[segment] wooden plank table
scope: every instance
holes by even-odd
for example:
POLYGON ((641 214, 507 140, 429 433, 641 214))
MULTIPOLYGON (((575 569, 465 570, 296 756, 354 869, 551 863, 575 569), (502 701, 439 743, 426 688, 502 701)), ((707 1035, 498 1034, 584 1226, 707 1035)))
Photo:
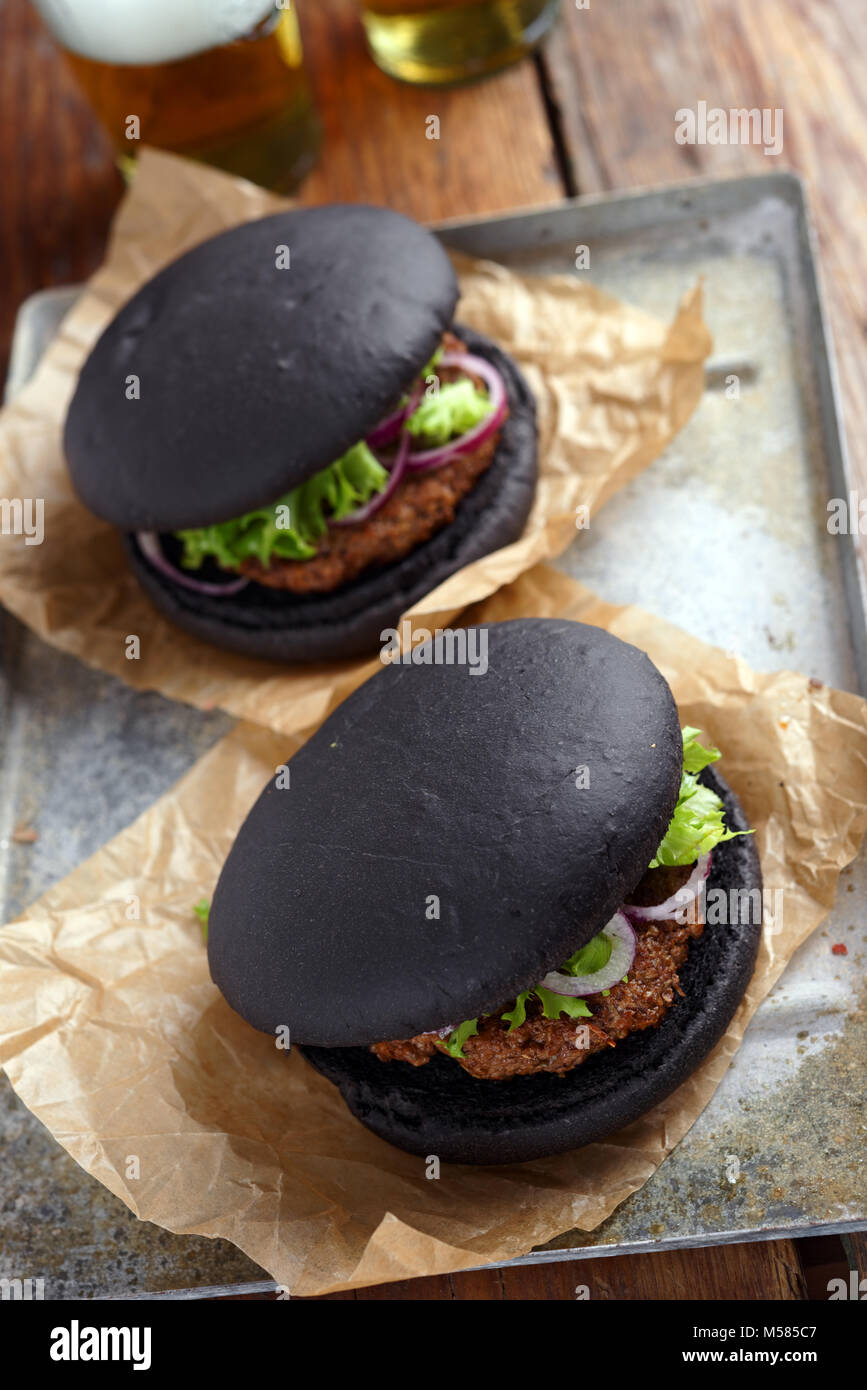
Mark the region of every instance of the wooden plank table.
MULTIPOLYGON (((860 71, 867 51, 867 9, 856 0, 622 0, 597 0, 585 11, 564 2, 563 19, 542 54, 483 84, 444 92, 401 86, 379 72, 365 55, 355 0, 316 0, 299 5, 308 64, 324 126, 323 156, 299 193, 303 201, 360 200, 385 203, 424 221, 554 202, 564 195, 787 167, 805 177, 816 216, 856 477, 867 483, 867 462, 859 446, 867 419, 867 369, 863 352, 867 297, 860 242, 867 192, 867 91, 860 71), (704 100, 710 106, 783 108, 784 151, 774 160, 754 146, 679 145, 674 138, 676 110, 704 100), (427 140, 424 121, 432 113, 440 118, 440 139, 427 140)), ((16 306, 38 288, 81 280, 99 263, 109 222, 122 190, 107 140, 26 0, 0 0, 0 378, 5 367, 16 306)), ((827 1238, 813 1241, 782 1241, 477 1272, 381 1286, 335 1297, 347 1299, 574 1299, 581 1284, 602 1299, 800 1299, 824 1296, 828 1278, 846 1272, 842 1242, 827 1238)), ((850 1262, 863 1265, 863 1241, 849 1241, 850 1262)))

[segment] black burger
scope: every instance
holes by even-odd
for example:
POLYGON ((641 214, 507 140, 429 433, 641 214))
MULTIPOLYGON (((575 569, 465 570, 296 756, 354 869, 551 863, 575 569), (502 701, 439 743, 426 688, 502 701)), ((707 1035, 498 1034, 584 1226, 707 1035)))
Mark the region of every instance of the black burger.
POLYGON ((408 1151, 461 1163, 510 1163, 546 1156, 605 1138, 665 1098, 700 1064, 725 1032, 753 972, 761 927, 761 872, 755 844, 736 796, 711 765, 720 755, 680 721, 670 688, 646 654, 593 626, 528 618, 477 630, 487 649, 484 673, 450 661, 443 634, 431 641, 420 663, 388 665, 346 700, 264 791, 238 833, 218 883, 211 912, 208 950, 212 976, 231 1006, 255 1027, 269 1033, 288 1028, 292 1045, 340 1090, 351 1111, 377 1135, 408 1151), (705 914, 711 893, 732 908, 705 914))
POLYGON ((109 324, 86 361, 66 419, 65 448, 74 487, 87 507, 122 531, 129 562, 151 600, 179 626, 206 640, 239 652, 293 662, 367 654, 407 608, 457 569, 519 537, 532 504, 537 470, 534 402, 516 364, 490 340, 452 321, 459 291, 452 265, 437 239, 404 216, 370 206, 338 205, 288 211, 234 228, 190 250, 144 285, 109 324))

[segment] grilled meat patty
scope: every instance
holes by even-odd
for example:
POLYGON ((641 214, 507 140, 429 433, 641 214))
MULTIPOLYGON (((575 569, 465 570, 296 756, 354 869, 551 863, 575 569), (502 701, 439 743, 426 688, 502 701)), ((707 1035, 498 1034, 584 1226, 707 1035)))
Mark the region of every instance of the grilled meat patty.
MULTIPOLYGON (((458 456, 454 461, 427 472, 407 474, 387 502, 365 522, 343 527, 330 527, 319 543, 316 556, 301 561, 274 557, 266 567, 253 556, 241 562, 241 572, 259 584, 298 593, 327 593, 356 578, 361 572, 374 565, 384 565, 399 560, 454 520, 458 505, 492 463, 499 439, 499 430, 475 450, 458 456)), ((446 351, 466 351, 465 343, 447 331, 442 344, 446 351)), ((436 369, 442 385, 467 375, 453 368, 436 369)), ((480 388, 484 384, 477 378, 472 378, 480 388)))
MULTIPOLYGON (((687 958, 690 940, 701 936, 703 923, 666 921, 635 924, 637 942, 635 958, 626 981, 615 984, 606 994, 589 997, 592 1019, 543 1018, 541 1002, 532 997, 527 1002, 527 1021, 510 1032, 500 1013, 512 1009, 514 1000, 504 1004, 500 1012, 479 1019, 479 1033, 465 1040, 460 1065, 478 1079, 501 1080, 544 1072, 564 1075, 595 1052, 611 1047, 631 1033, 658 1025, 681 991, 678 972, 687 958)), ((416 1067, 426 1064, 437 1051, 446 1052, 444 1042, 434 1032, 407 1039, 374 1044, 371 1049, 382 1061, 405 1061, 416 1067)), ((666 900, 686 880, 691 870, 649 869, 630 900, 646 905, 666 900)))

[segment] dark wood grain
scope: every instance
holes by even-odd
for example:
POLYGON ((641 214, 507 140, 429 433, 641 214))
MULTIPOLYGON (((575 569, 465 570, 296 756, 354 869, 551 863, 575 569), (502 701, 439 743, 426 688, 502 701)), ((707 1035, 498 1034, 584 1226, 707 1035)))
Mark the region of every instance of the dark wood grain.
POLYGON ((0 0, 0 268, 0 382, 5 377, 10 339, 17 305, 29 294, 44 287, 72 283, 88 276, 101 261, 109 221, 123 190, 108 141, 73 80, 60 53, 46 33, 34 10, 23 0, 0 0))
POLYGON ((865 1292, 867 1292, 867 1232, 854 1232, 843 1238, 843 1245, 847 1255, 850 1268, 857 1272, 859 1279, 865 1281, 865 1292))
POLYGON ((583 1283, 589 1287, 591 1299, 620 1300, 711 1300, 732 1299, 741 1301, 764 1300, 801 1300, 807 1297, 806 1285, 798 1253, 792 1241, 779 1241, 717 1246, 689 1251, 670 1251, 620 1258, 592 1259, 584 1262, 585 1272, 583 1283))
MULTIPOLYGON (((358 1300, 409 1300, 452 1299, 458 1301, 577 1301, 678 1301, 682 1300, 797 1301, 808 1299, 807 1275, 812 1244, 816 1244, 822 1269, 838 1275, 845 1271, 841 1245, 834 1239, 836 1259, 822 1242, 782 1240, 626 1256, 600 1257, 469 1272, 401 1282, 355 1291, 358 1300)), ((826 1297, 825 1286, 816 1286, 815 1297, 826 1297)))
POLYGON ((318 202, 336 199, 381 201, 424 222, 553 201, 564 195, 542 93, 533 61, 524 61, 483 84, 447 90, 412 87, 397 83, 376 68, 367 55, 356 0, 323 0, 299 7, 305 51, 324 128, 323 156, 301 190, 303 201, 318 202), (427 117, 439 117, 440 139, 426 139, 427 117))

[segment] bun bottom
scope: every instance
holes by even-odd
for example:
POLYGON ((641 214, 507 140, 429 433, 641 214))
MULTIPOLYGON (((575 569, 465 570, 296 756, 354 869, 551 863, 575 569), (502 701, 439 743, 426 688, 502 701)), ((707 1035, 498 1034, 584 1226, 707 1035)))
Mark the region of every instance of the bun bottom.
MULTIPOLYGON (((411 1153, 461 1164, 511 1164, 542 1158, 600 1141, 634 1121, 669 1095, 702 1063, 726 1031, 752 976, 761 934, 761 911, 750 910, 755 901, 739 897, 725 925, 709 925, 692 944, 680 977, 684 992, 656 1028, 631 1034, 614 1048, 597 1053, 563 1077, 547 1074, 493 1082, 470 1077, 454 1060, 440 1055, 419 1069, 402 1062, 382 1062, 365 1048, 298 1047, 303 1056, 340 1090, 352 1113, 378 1136, 411 1153)), ((762 889, 761 867, 752 835, 722 843, 714 852, 708 886, 708 904, 713 905, 712 889, 742 894, 762 889)), ((709 768, 700 778, 724 799, 728 827, 742 831, 749 827, 737 797, 719 775, 709 768)))
POLYGON ((404 612, 458 569, 519 539, 531 508, 537 479, 536 405, 524 377, 513 360, 485 336, 456 324, 454 328, 470 350, 490 359, 505 378, 510 408, 493 462, 460 503, 454 521, 397 562, 369 572, 332 593, 300 596, 253 583, 233 597, 211 597, 180 587, 151 567, 132 534, 124 537, 128 560, 137 578, 155 606, 185 631, 210 643, 240 653, 278 661, 301 663, 371 655, 379 646, 383 629, 395 627, 404 612))

